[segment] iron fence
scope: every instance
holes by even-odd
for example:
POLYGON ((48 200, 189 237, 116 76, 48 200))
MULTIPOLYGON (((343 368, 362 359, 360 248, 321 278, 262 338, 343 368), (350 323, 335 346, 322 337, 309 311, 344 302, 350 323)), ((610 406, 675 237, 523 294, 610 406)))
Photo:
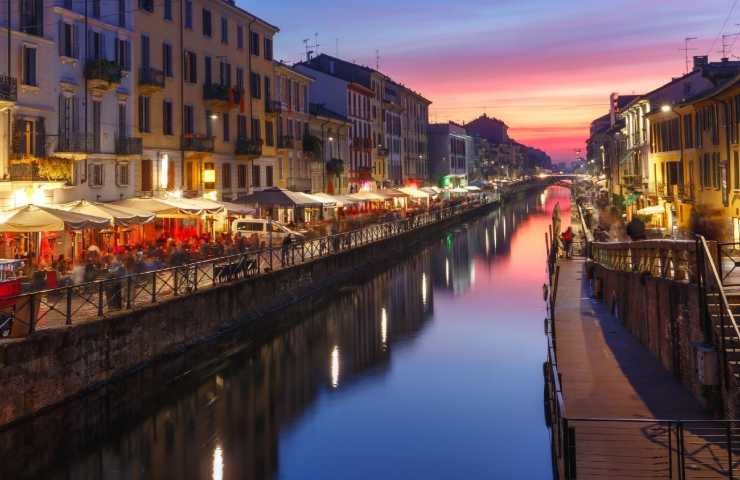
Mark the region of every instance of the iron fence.
POLYGON ((134 274, 52 289, 30 292, 0 300, 0 332, 20 331, 31 333, 39 329, 56 327, 105 318, 123 311, 141 309, 167 299, 191 294, 197 291, 266 274, 325 257, 350 251, 377 242, 401 235, 410 231, 444 221, 489 203, 484 200, 423 212, 412 217, 368 226, 339 234, 298 241, 278 247, 273 247, 205 260, 149 272, 134 274))

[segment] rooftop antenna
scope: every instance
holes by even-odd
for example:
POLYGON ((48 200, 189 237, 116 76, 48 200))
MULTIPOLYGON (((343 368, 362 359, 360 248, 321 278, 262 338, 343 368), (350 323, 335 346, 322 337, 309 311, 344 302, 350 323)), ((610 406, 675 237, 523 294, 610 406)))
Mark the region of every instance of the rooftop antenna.
POLYGON ((737 37, 740 36, 740 32, 733 33, 727 34, 722 35, 722 50, 721 48, 722 59, 726 59, 731 53, 735 43, 737 37), (735 38, 734 39, 731 45, 728 41, 731 38, 735 38))
POLYGON ((689 44, 691 41, 698 40, 698 37, 686 37, 684 40, 684 48, 679 49, 684 52, 685 56, 685 73, 689 73, 690 64, 689 63, 689 51, 694 51, 698 49, 694 48, 689 48, 689 44))
POLYGON ((311 44, 311 39, 307 38, 303 40, 304 45, 306 54, 306 61, 310 61, 312 57, 315 53, 318 53, 318 48, 321 46, 318 42, 318 33, 314 33, 314 40, 311 44))

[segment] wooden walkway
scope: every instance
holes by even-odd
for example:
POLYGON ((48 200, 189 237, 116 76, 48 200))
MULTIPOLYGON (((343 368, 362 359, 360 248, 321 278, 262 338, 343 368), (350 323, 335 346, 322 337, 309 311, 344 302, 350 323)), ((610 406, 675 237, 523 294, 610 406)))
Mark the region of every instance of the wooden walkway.
MULTIPOLYGON (((665 424, 651 419, 678 419, 707 421, 709 417, 700 404, 610 313, 605 306, 590 297, 589 285, 585 280, 584 259, 561 260, 555 315, 558 368, 561 375, 566 414, 575 435, 577 478, 679 478, 675 432, 665 424), (627 421, 597 422, 571 419, 596 418, 623 419, 627 421)), ((728 455, 720 438, 726 438, 723 432, 716 432, 715 424, 698 422, 687 425, 684 438, 686 449, 686 479, 701 478, 728 478, 728 455)), ((740 473, 740 466, 733 462, 733 466, 740 473)))

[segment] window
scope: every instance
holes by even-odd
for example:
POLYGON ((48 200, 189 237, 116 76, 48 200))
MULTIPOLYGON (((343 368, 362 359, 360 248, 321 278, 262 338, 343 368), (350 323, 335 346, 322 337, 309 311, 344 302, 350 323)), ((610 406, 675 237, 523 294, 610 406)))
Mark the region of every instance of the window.
POLYGON ((141 35, 141 44, 140 48, 141 62, 141 66, 144 68, 150 68, 150 38, 146 35, 141 35))
POLYGON ((163 135, 173 135, 173 105, 171 101, 165 100, 163 102, 163 135))
POLYGON ((117 0, 117 8, 118 22, 118 26, 126 28, 126 0, 117 0))
POLYGON ((222 115, 223 141, 225 142, 229 142, 230 140, 230 121, 229 114, 227 113, 223 113, 222 115))
POLYGON ((27 46, 23 46, 23 75, 22 79, 24 85, 34 86, 38 86, 37 79, 37 67, 36 63, 37 55, 36 48, 27 46))
POLYGON ((244 71, 242 68, 238 67, 236 69, 236 85, 239 91, 243 91, 244 89, 244 71))
POLYGON ((141 160, 141 191, 149 192, 153 190, 153 163, 151 159, 145 159, 147 158, 141 160))
POLYGON ((274 186, 273 171, 273 167, 271 166, 266 166, 266 175, 265 184, 268 188, 274 186))
POLYGON ((139 10, 148 11, 146 12, 152 13, 154 12, 154 0, 138 0, 139 10))
POLYGON ((127 187, 130 183, 130 171, 128 162, 116 163, 116 182, 117 186, 122 187, 127 187))
POLYGON ((211 12, 206 9, 202 9, 202 33, 204 36, 211 37, 212 35, 211 12))
POLYGON ((150 97, 141 95, 139 98, 139 131, 143 133, 147 133, 151 131, 150 128, 150 97))
POLYGON ((231 64, 227 63, 222 60, 219 65, 219 69, 220 83, 223 86, 231 86, 231 64))
POLYGON ((213 129, 212 127, 213 123, 212 112, 211 110, 207 110, 206 109, 205 114, 206 136, 210 138, 213 137, 213 129))
POLYGON ((241 189, 245 189, 247 186, 247 170, 246 165, 241 165, 241 164, 237 166, 237 188, 241 189))
POLYGON ((251 73, 250 80, 251 96, 256 99, 261 99, 261 82, 260 75, 256 73, 251 73))
POLYGON ((238 114, 237 117, 237 138, 242 139, 247 139, 247 127, 246 116, 238 114))
POLYGON ((252 187, 260 187, 260 179, 260 167, 257 165, 253 165, 252 168, 252 187))
POLYGON ((101 129, 102 125, 102 102, 93 100, 92 103, 92 114, 93 146, 96 151, 100 151, 101 143, 101 137, 102 133, 101 129))
POLYGON ((185 28, 189 29, 193 29, 193 7, 192 0, 185 0, 185 17, 184 21, 185 25, 185 28))
POLYGON ((258 118, 253 118, 252 121, 252 138, 256 140, 260 140, 262 139, 261 132, 260 119, 258 118))
POLYGON ((212 83, 212 59, 210 56, 206 56, 205 58, 204 56, 204 75, 205 79, 204 81, 205 85, 211 85, 212 83))
POLYGON ((251 39, 250 44, 252 55, 259 56, 260 54, 260 41, 259 34, 256 32, 252 32, 251 35, 251 39))
POLYGON ((43 15, 44 9, 43 0, 20 0, 20 30, 24 33, 37 36, 44 36, 44 19, 43 15))
POLYGON ((737 151, 733 151, 733 177, 734 181, 733 188, 735 190, 740 190, 740 155, 737 151))
POLYGON ((265 125, 266 145, 272 147, 270 146, 274 146, 274 141, 273 122, 270 121, 266 121, 265 125))
POLYGON ((196 54, 192 52, 186 51, 184 55, 184 77, 185 82, 192 83, 197 83, 197 58, 196 54))
POLYGON ((231 163, 224 163, 222 166, 222 189, 232 189, 231 168, 231 163))
POLYGON ((238 25, 236 30, 237 40, 237 48, 239 49, 243 49, 244 45, 243 27, 240 25, 238 25))
POLYGON ((129 40, 116 39, 114 44, 115 46, 115 54, 116 62, 123 70, 127 71, 131 71, 131 44, 129 40))
POLYGON ((92 16, 95 18, 99 19, 101 15, 101 1, 99 0, 92 0, 92 16))
POLYGON ((104 184, 104 165, 100 163, 93 163, 89 165, 89 171, 88 182, 89 186, 95 188, 101 188, 104 184))
MULTIPOLYGON (((205 162, 203 167, 204 171, 204 172, 209 171, 213 171, 214 173, 214 180, 215 178, 215 167, 214 163, 209 162, 205 162)), ((205 182, 204 180, 204 188, 210 190, 215 189, 215 182, 205 182)))
POLYGON ((172 62, 172 46, 167 43, 163 43, 162 50, 162 63, 163 61, 162 69, 165 75, 170 78, 174 76, 174 72, 172 62))
POLYGON ((192 135, 195 129, 194 108, 192 105, 185 105, 183 109, 183 133, 188 135, 192 135))
POLYGON ((123 102, 118 104, 118 138, 124 138, 128 137, 127 114, 127 107, 125 102, 123 102))
POLYGON ((271 87, 271 78, 266 76, 264 78, 264 97, 267 102, 271 101, 272 96, 271 87))
POLYGON ((79 25, 60 22, 59 39, 59 55, 71 58, 79 58, 79 25))
POLYGON ((224 44, 228 44, 228 21, 226 17, 221 17, 221 43, 224 44))
POLYGON ((268 60, 272 60, 273 56, 272 39, 265 37, 264 40, 264 58, 268 60))
POLYGON ((163 0, 163 14, 164 20, 171 20, 173 19, 172 14, 172 0, 163 0))

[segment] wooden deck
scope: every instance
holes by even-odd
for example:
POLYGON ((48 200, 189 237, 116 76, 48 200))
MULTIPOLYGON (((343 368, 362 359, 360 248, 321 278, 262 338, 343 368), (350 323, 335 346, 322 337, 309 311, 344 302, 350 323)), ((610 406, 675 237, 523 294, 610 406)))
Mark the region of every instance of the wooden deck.
MULTIPOLYGON (((719 432, 700 404, 610 313, 605 306, 591 298, 588 284, 585 280, 584 259, 560 261, 560 274, 555 310, 555 322, 558 363, 569 426, 575 429, 575 439, 577 478, 729 478, 729 461, 739 473, 740 466, 732 460, 728 461, 725 426, 719 432), (686 477, 680 477, 678 472, 677 431, 670 426, 652 419, 667 419, 700 420, 686 425, 684 440, 686 451, 686 477), (597 422, 571 419, 595 417, 626 421, 597 422)), ((740 434, 732 429, 730 439, 740 434)))

